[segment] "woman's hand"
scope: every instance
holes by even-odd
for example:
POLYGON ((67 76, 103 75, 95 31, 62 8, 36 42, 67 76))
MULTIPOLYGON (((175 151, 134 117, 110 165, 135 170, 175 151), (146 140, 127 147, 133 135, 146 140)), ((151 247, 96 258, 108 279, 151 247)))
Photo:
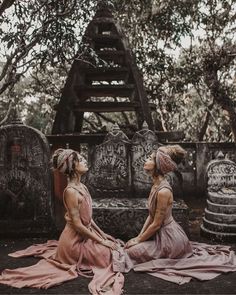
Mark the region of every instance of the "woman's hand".
POLYGON ((137 237, 130 239, 125 245, 125 249, 127 249, 133 246, 134 246, 139 243, 139 237, 137 237))
POLYGON ((111 235, 104 233, 103 231, 100 233, 104 240, 108 240, 107 239, 115 242, 115 237, 114 239, 111 235))
POLYGON ((118 246, 117 243, 116 243, 112 241, 107 239, 103 239, 101 242, 101 244, 113 250, 118 250, 118 246))

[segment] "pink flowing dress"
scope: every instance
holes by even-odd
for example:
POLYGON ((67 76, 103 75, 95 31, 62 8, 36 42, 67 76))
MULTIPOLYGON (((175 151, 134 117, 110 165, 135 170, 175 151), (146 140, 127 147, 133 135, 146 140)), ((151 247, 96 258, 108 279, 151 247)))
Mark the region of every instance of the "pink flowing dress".
MULTIPOLYGON (((230 247, 221 245, 211 245, 189 241, 189 240, 181 226, 173 219, 172 212, 172 205, 169 205, 165 218, 161 227, 151 239, 140 243, 128 249, 127 252, 134 265, 133 270, 139 272, 146 272, 153 276, 172 282, 179 284, 183 284, 189 282, 193 278, 201 280, 209 280, 214 278, 223 273, 236 271, 236 257, 234 252, 230 250, 230 247)), ((153 187, 149 196, 148 203, 150 217, 154 217, 156 209, 156 198, 159 191, 163 188, 167 188, 172 190, 168 182, 164 180, 158 187, 153 187)))
MULTIPOLYGON (((108 248, 97 242, 91 239, 85 239, 74 229, 72 221, 67 209, 65 216, 67 223, 58 241, 50 240, 44 244, 33 245, 24 250, 15 252, 9 255, 13 257, 19 257, 34 256, 43 258, 36 264, 28 267, 13 269, 14 270, 7 269, 3 271, 0 277, 0 283, 19 288, 26 287, 30 287, 47 289, 48 288, 78 277, 79 275, 93 278, 89 284, 89 291, 94 295, 106 294, 113 295, 121 295, 125 277, 119 272, 113 272, 112 267, 112 251, 108 248)), ((83 224, 90 230, 101 237, 101 236, 91 224, 92 216, 92 199, 87 189, 83 184, 83 190, 79 190, 75 188, 83 198, 80 209, 80 216, 83 224)), ((66 210, 67 208, 65 202, 64 203, 66 210)))

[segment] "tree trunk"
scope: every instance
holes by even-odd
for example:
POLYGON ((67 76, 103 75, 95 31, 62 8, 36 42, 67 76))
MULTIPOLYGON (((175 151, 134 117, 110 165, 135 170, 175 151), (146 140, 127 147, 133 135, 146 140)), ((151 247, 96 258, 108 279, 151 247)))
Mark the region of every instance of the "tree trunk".
POLYGON ((198 137, 198 141, 203 141, 204 136, 206 132, 209 122, 211 114, 210 112, 212 109, 214 105, 214 103, 211 103, 207 108, 207 113, 206 113, 204 122, 199 132, 198 137))
POLYGON ((206 73, 205 80, 206 83, 210 90, 212 96, 215 100, 222 108, 222 109, 227 111, 229 116, 230 121, 230 125, 233 135, 235 143, 236 141, 236 112, 234 106, 234 102, 232 101, 223 85, 221 85, 217 78, 217 71, 213 71, 210 73, 206 73))

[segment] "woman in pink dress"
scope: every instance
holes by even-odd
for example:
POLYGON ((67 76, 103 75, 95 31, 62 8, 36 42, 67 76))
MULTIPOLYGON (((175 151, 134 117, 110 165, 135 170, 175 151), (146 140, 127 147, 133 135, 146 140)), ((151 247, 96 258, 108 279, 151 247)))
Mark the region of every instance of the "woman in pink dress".
POLYGON ((0 277, 0 283, 20 288, 24 287, 47 288, 78 277, 79 275, 93 278, 89 285, 90 292, 95 295, 102 294, 117 295, 121 294, 124 281, 123 275, 119 272, 115 273, 112 268, 112 250, 116 250, 118 246, 115 239, 103 232, 95 223, 92 218, 92 202, 91 197, 86 187, 80 180, 82 175, 88 171, 86 160, 77 152, 69 149, 57 149, 52 158, 54 168, 67 175, 68 179, 68 184, 64 191, 63 200, 66 211, 65 218, 67 223, 58 241, 48 241, 46 244, 34 245, 24 250, 9 254, 14 257, 35 256, 43 258, 35 265, 28 267, 11 270, 4 270, 0 277))
POLYGON ((173 146, 166 146, 161 147, 147 159, 144 165, 144 169, 153 176, 153 185, 148 199, 149 215, 146 220, 141 231, 137 237, 133 238, 127 242, 125 248, 134 265, 134 271, 146 272, 152 275, 175 283, 182 284, 189 282, 192 278, 196 278, 200 280, 208 280, 214 278, 220 274, 225 272, 236 271, 236 257, 233 251, 230 251, 230 247, 219 245, 211 245, 194 242, 190 242, 184 231, 180 226, 173 218, 172 214, 173 196, 171 187, 165 177, 166 174, 177 169, 177 164, 181 162, 187 152, 178 145, 173 146))

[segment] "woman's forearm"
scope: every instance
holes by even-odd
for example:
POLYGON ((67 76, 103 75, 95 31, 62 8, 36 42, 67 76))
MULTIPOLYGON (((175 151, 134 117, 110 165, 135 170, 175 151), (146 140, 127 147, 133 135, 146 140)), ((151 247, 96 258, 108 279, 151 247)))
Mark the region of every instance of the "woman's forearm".
POLYGON ((104 233, 95 222, 92 218, 91 223, 92 227, 100 234, 103 235, 101 234, 105 234, 104 233))
POLYGON ((138 236, 142 235, 146 230, 152 221, 151 217, 150 216, 149 214, 143 226, 141 231, 140 232, 138 236))
POLYGON ((77 224, 75 221, 73 224, 76 231, 84 237, 87 238, 89 238, 99 243, 101 243, 103 240, 104 239, 98 236, 94 233, 88 229, 88 228, 81 224, 77 224))
POLYGON ((151 223, 143 233, 138 236, 138 241, 141 242, 148 240, 149 238, 153 236, 160 227, 161 226, 154 223, 151 223))

